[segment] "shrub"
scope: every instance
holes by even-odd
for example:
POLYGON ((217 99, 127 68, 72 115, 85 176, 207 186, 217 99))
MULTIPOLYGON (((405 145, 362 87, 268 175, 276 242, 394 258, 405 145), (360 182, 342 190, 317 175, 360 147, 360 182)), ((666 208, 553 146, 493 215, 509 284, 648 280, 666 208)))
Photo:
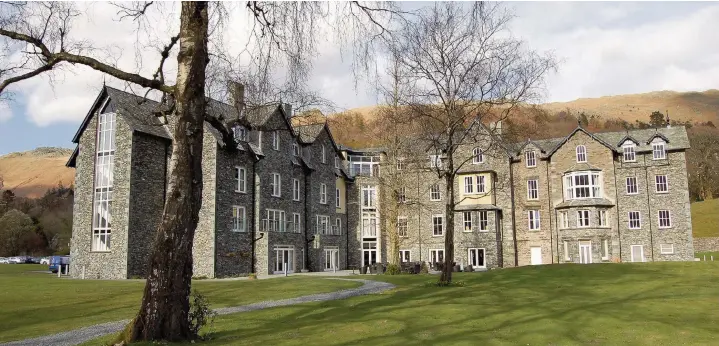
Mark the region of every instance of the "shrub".
POLYGON ((215 311, 211 309, 208 299, 196 290, 193 290, 190 298, 190 311, 188 315, 191 330, 194 335, 200 336, 199 331, 205 326, 209 324, 210 330, 206 335, 211 334, 211 330, 214 323, 214 320, 217 315, 215 311))
POLYGON ((420 274, 427 274, 429 273, 429 269, 427 263, 423 261, 420 270, 420 274))
POLYGON ((450 282, 444 281, 433 281, 427 283, 426 286, 447 287, 464 287, 465 283, 462 281, 454 281, 450 282))
POLYGON ((255 273, 251 273, 248 275, 248 279, 252 280, 256 280, 257 278, 257 274, 255 273))
POLYGON ((401 269, 399 265, 395 264, 388 264, 387 268, 384 274, 389 275, 397 275, 401 274, 401 269))

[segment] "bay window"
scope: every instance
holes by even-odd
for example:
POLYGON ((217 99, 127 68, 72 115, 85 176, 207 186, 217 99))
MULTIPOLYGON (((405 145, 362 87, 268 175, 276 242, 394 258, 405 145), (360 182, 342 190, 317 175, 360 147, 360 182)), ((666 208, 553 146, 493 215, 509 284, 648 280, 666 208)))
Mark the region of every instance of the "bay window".
POLYGON ((566 199, 602 198, 600 173, 596 172, 572 172, 564 176, 565 198, 566 199))

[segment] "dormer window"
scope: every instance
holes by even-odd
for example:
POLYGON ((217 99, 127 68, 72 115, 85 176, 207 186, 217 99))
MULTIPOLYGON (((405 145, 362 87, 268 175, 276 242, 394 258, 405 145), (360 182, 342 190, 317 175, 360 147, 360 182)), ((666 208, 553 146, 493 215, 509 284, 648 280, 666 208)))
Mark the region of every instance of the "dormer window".
POLYGON ((634 144, 630 142, 629 142, 623 145, 623 161, 626 162, 635 162, 636 160, 636 154, 635 150, 636 148, 634 144))
POLYGON ((236 125, 232 128, 234 140, 238 142, 247 140, 247 129, 243 126, 239 125, 236 125))
POLYGON ((535 151, 526 151, 525 154, 526 166, 529 167, 536 167, 536 156, 535 151))
POLYGON ((475 148, 473 149, 472 164, 479 164, 484 162, 483 153, 481 149, 479 148, 475 148))
POLYGON ((662 142, 652 143, 653 153, 653 159, 655 160, 666 159, 665 143, 662 142))
POLYGON ((334 164, 335 168, 339 169, 339 159, 338 157, 334 157, 334 164))
POLYGON ((300 149, 298 144, 297 143, 293 143, 292 146, 293 155, 296 157, 299 157, 300 155, 300 149))
POLYGON ((430 167, 433 168, 440 168, 442 167, 442 163, 441 156, 439 155, 429 155, 430 163, 430 167))
POLYGON ((578 163, 582 163, 587 162, 587 157, 586 148, 584 145, 580 145, 576 147, 576 160, 578 163))

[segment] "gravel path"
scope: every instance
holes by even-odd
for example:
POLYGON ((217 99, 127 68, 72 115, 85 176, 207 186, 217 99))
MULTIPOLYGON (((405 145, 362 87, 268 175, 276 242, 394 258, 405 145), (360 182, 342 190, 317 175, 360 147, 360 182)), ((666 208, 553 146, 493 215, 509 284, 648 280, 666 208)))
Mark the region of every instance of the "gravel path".
MULTIPOLYGON (((309 295, 288 299, 261 302, 240 306, 220 308, 216 309, 218 315, 222 315, 252 311, 275 307, 285 306, 309 302, 314 302, 344 299, 351 297, 382 292, 394 288, 393 284, 377 281, 357 279, 337 279, 333 278, 333 280, 344 280, 364 283, 361 287, 333 292, 309 295)), ((0 344, 0 346, 28 346, 47 345, 62 346, 77 345, 108 334, 120 332, 130 320, 123 320, 95 325, 70 331, 46 336, 0 344)))

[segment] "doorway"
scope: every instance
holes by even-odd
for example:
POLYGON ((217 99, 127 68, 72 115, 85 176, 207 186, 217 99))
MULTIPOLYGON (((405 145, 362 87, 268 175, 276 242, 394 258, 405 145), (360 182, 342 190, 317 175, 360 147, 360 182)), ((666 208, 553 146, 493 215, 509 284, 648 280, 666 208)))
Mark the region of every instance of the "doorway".
POLYGON ((579 241, 579 255, 580 263, 583 264, 591 264, 592 262, 592 258, 591 241, 579 241))
POLYGON ((644 262, 643 246, 641 245, 631 245, 631 261, 634 262, 644 262))
POLYGON ((541 265, 542 263, 542 254, 541 247, 530 247, 530 253, 531 265, 541 265))
POLYGON ((377 263, 378 258, 377 247, 377 241, 368 241, 370 242, 364 241, 362 247, 362 267, 364 267, 377 263))
POLYGON ((287 273, 293 273, 295 269, 294 266, 294 247, 275 247, 275 264, 273 270, 274 274, 284 273, 285 267, 287 268, 287 273))

